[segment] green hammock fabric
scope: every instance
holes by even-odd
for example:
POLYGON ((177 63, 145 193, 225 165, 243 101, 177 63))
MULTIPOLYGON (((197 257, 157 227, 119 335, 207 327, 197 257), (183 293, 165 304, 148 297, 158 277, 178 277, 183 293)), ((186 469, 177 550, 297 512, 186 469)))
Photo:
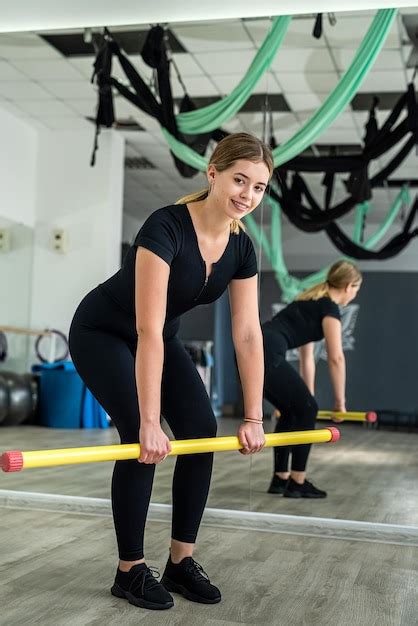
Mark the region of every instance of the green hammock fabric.
POLYGON ((356 208, 355 215, 355 220, 353 234, 353 241, 360 245, 362 236, 364 221, 367 214, 369 210, 369 204, 366 200, 365 202, 358 204, 356 208))
POLYGON ((396 8, 378 11, 356 54, 347 70, 340 80, 337 86, 311 118, 290 140, 279 146, 273 151, 275 167, 289 161, 315 142, 318 137, 330 126, 351 101, 371 68, 382 47, 396 15, 396 8))
MULTIPOLYGON (((279 146, 273 151, 275 167, 295 157, 317 140, 320 135, 328 128, 343 111, 357 92, 362 82, 371 68, 382 46, 396 16, 396 9, 383 9, 378 11, 373 21, 347 71, 341 78, 337 86, 311 118, 290 140, 279 146)), ((170 148, 175 155, 186 163, 199 170, 204 171, 207 167, 208 161, 186 145, 176 139, 166 130, 162 128, 163 134, 170 148)))
MULTIPOLYGON (((282 300, 289 303, 301 292, 325 280, 328 272, 329 266, 302 279, 291 276, 286 267, 282 250, 282 241, 280 209, 280 204, 267 195, 265 199, 271 208, 271 236, 272 244, 270 245, 265 233, 257 224, 251 214, 245 218, 245 224, 251 234, 261 247, 272 265, 275 276, 282 292, 282 300)), ((384 221, 377 231, 363 244, 366 249, 371 249, 382 239, 396 218, 403 204, 411 201, 408 187, 404 186, 397 196, 384 221)), ((362 217, 365 210, 371 211, 367 203, 363 203, 357 207, 362 217)), ((354 229, 353 240, 359 245, 359 235, 355 232, 358 227, 356 222, 354 229)))
POLYGON ((225 122, 235 116, 251 95, 256 84, 271 64, 282 42, 292 18, 288 15, 275 18, 271 30, 255 56, 246 74, 229 95, 212 104, 194 111, 179 113, 176 117, 177 126, 180 132, 187 134, 200 134, 213 131, 225 122))

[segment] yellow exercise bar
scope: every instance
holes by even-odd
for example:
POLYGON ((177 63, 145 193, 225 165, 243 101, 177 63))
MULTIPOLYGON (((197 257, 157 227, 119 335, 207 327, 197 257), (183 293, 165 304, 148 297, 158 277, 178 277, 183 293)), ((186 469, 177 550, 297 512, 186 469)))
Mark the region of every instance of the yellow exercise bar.
POLYGON ((331 417, 335 417, 339 419, 343 419, 345 421, 357 421, 373 423, 377 421, 377 414, 374 412, 342 412, 328 411, 322 410, 317 413, 317 419, 330 419, 331 417))
MULTIPOLYGON (((140 454, 140 444, 120 444, 116 445, 31 451, 10 451, 3 453, 0 457, 0 467, 5 472, 15 472, 24 469, 93 462, 138 459, 140 454)), ((240 443, 238 437, 229 436, 227 437, 203 438, 198 439, 171 441, 172 449, 168 456, 213 452, 238 450, 243 447, 240 443)), ((317 443, 336 442, 340 437, 340 433, 336 427, 331 427, 322 429, 272 434, 266 434, 266 447, 317 443)))

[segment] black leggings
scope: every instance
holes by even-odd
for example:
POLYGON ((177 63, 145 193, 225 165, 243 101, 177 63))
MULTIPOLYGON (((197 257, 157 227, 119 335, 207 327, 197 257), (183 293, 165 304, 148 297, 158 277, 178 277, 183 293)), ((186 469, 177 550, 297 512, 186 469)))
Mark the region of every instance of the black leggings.
MULTIPOLYGON (((90 390, 112 419, 119 432, 121 443, 137 443, 140 419, 136 387, 135 366, 136 337, 133 331, 135 324, 134 319, 122 311, 99 289, 94 289, 81 303, 75 314, 70 331, 70 345, 71 355, 78 372, 90 390)), ((162 382, 162 412, 176 439, 187 439, 216 436, 217 425, 205 387, 190 357, 177 337, 173 336, 164 342, 165 349, 162 382)), ((120 559, 129 561, 143 558, 143 536, 154 476, 155 465, 141 464, 134 460, 115 462, 112 483, 112 507, 120 559)), ((178 456, 174 472, 172 496, 173 507, 172 538, 194 544, 208 495, 213 461, 213 453, 178 456)))
MULTIPOLYGON (((287 342, 284 336, 263 327, 265 362, 265 372, 264 397, 279 410, 281 415, 277 422, 275 429, 275 433, 302 430, 311 430, 315 428, 318 405, 303 380, 291 364, 286 361, 287 342)), ((296 446, 274 447, 274 472, 287 472, 289 468, 289 457, 292 453, 291 469, 295 471, 305 471, 310 450, 312 444, 305 444, 296 446)))

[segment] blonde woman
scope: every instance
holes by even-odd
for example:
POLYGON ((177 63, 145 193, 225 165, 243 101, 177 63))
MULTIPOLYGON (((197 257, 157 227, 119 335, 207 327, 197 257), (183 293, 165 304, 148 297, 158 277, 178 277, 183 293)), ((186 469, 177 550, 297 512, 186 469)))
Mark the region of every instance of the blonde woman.
POLYGON ((262 397, 264 369, 262 335, 258 314, 256 257, 251 241, 242 228, 241 219, 255 209, 261 201, 273 170, 271 149, 252 135, 241 133, 228 136, 217 145, 207 169, 208 188, 183 198, 176 203, 155 211, 144 223, 127 255, 121 270, 86 296, 76 311, 70 333, 70 349, 77 371, 117 426, 122 443, 141 442, 141 453, 138 460, 116 462, 112 482, 112 505, 120 559, 111 593, 135 605, 149 609, 167 609, 173 606, 172 592, 178 592, 191 601, 212 604, 221 601, 221 594, 192 556, 210 485, 213 454, 178 456, 173 481, 173 514, 171 548, 162 581, 157 582, 145 562, 143 547, 144 530, 156 464, 163 461, 171 450, 169 440, 161 428, 160 415, 164 416, 176 438, 186 439, 216 436, 216 421, 203 382, 177 336, 181 315, 194 307, 215 301, 228 287, 231 306, 233 337, 244 395, 245 415, 238 432, 244 455, 256 452, 263 448, 262 397))
MULTIPOLYGON (((314 357, 314 342, 325 337, 330 375, 335 397, 334 410, 345 412, 345 361, 342 345, 342 333, 339 306, 347 305, 357 295, 362 279, 361 274, 354 264, 346 261, 339 261, 330 268, 326 281, 304 292, 263 326, 265 361, 265 384, 264 395, 281 413, 274 432, 283 432, 314 429, 318 407, 314 397, 315 364, 314 357), (300 375, 286 360, 286 350, 299 347, 300 356, 300 375)), ((324 498, 327 494, 306 480, 306 467, 311 445, 274 448, 274 472, 268 492, 295 498, 324 498), (289 459, 291 455, 291 464, 289 472, 289 459)))

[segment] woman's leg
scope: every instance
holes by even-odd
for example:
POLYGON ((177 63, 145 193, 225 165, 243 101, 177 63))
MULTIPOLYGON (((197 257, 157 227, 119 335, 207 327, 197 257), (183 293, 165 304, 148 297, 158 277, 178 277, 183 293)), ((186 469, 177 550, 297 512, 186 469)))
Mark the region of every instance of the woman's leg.
MULTIPOLYGON (((212 584, 202 568, 192 557, 195 542, 208 494, 213 462, 213 453, 178 456, 173 479, 173 516, 171 550, 163 576, 162 582, 168 591, 176 592, 193 601, 208 604, 218 603, 221 599, 221 594, 218 588, 212 584)), ((179 340, 175 338, 166 343, 162 390, 163 414, 177 439, 190 439, 215 436, 217 425, 205 387, 195 366, 179 340)))
MULTIPOLYGON (((135 363, 134 348, 122 339, 106 332, 79 324, 73 325, 70 336, 71 355, 78 372, 90 390, 112 419, 119 432, 121 443, 137 443, 139 434, 139 412, 135 378, 135 363)), ((145 523, 151 494, 155 465, 140 464, 135 460, 115 462, 112 483, 112 508, 122 570, 127 570, 134 564, 144 561, 143 540, 145 523)))
MULTIPOLYGON (((276 425, 275 432, 286 432, 298 430, 310 430, 315 428, 315 422, 318 409, 316 401, 295 369, 286 361, 285 356, 276 355, 273 363, 266 364, 265 389, 266 398, 276 407, 280 410, 281 416, 276 425)), ((292 474, 305 471, 311 445, 305 444, 291 447, 292 457, 291 468, 292 474)), ((290 447, 278 447, 274 449, 275 459, 275 472, 285 473, 288 469, 288 459, 290 447)))
MULTIPOLYGON (((176 337, 166 342, 162 389, 162 411, 176 439, 190 439, 216 436, 217 424, 204 384, 193 362, 181 343, 176 337)), ((173 557, 179 560, 185 556, 191 556, 208 495, 213 463, 213 453, 178 456, 173 479, 173 506, 172 543, 173 557)))

